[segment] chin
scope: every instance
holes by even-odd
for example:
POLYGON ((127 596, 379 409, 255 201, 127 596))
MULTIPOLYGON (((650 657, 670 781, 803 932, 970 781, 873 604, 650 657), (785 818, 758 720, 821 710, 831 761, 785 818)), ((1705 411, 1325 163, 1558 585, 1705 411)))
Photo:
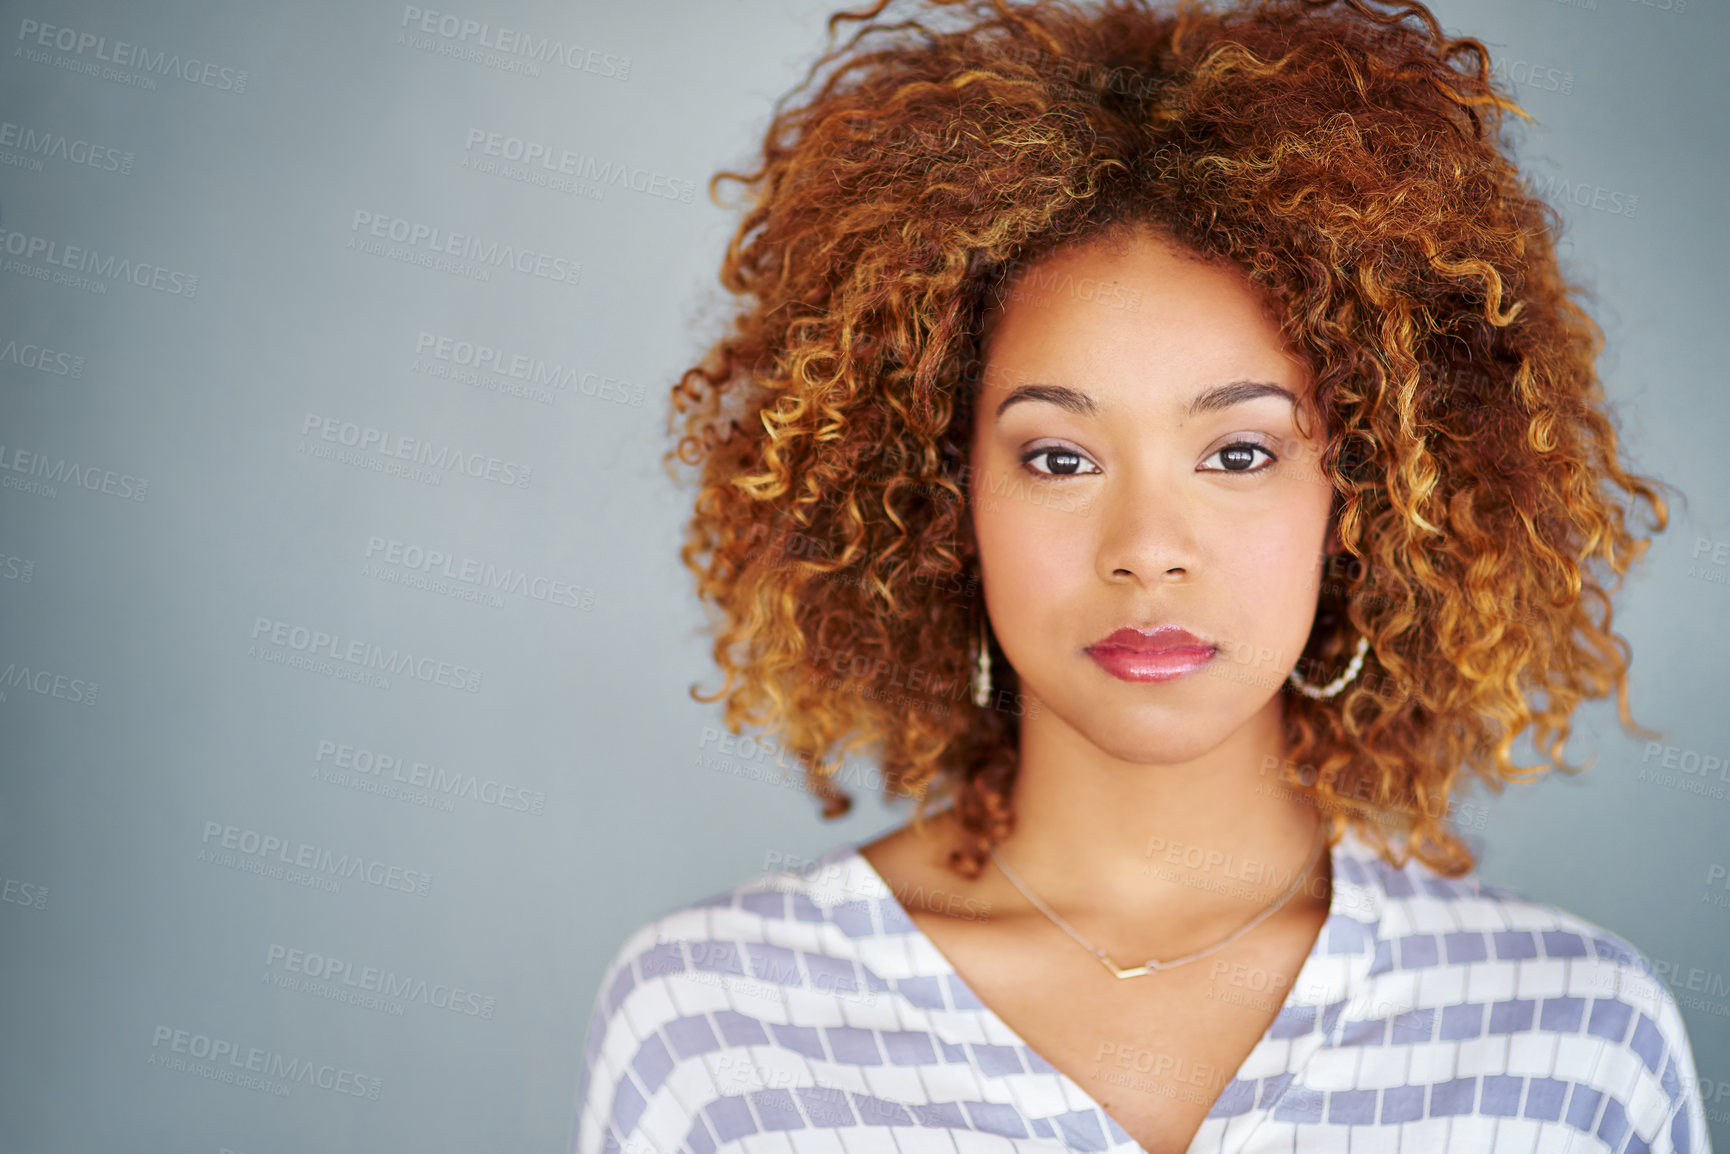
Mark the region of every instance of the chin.
POLYGON ((1127 709, 1107 706, 1097 698, 1086 702, 1070 702, 1071 709, 1064 709, 1064 703, 1044 696, 1045 707, 1060 716, 1070 728, 1105 753, 1124 762, 1141 765, 1182 764, 1204 756, 1232 737, 1253 715, 1255 711, 1199 709, 1195 705, 1171 704, 1127 709))
POLYGON ((1203 732, 1192 726, 1183 726, 1164 732, 1149 733, 1145 730, 1124 736, 1124 740, 1107 745, 1101 743, 1101 748, 1124 761, 1147 766, 1182 764, 1201 758, 1219 746, 1230 734, 1224 731, 1203 732), (1121 749, 1111 747, 1120 744, 1121 749))

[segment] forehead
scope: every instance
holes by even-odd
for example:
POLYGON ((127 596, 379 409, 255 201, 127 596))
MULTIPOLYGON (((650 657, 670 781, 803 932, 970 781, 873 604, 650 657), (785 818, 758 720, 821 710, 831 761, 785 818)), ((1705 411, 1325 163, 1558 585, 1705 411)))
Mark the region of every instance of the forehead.
POLYGON ((990 318, 981 352, 987 365, 981 385, 1011 388, 1027 382, 1056 380, 1107 397, 1123 389, 1141 395, 1151 390, 1191 394, 1234 378, 1277 379, 1301 394, 1307 374, 1301 360, 1287 347, 1268 296, 1235 267, 1209 260, 1146 228, 1064 246, 1014 272, 990 318))

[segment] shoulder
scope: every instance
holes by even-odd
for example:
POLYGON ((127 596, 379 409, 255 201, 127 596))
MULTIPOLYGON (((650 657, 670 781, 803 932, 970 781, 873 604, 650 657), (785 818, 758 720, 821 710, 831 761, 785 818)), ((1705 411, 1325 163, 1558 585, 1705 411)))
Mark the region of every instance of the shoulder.
MULTIPOLYGON (((1449 1050, 1494 1052, 1505 1067, 1484 1080, 1484 1095, 1524 1091, 1528 1119, 1550 1109, 1577 1127, 1596 1119, 1604 1132, 1625 1128, 1660 1148, 1689 1149, 1704 1138, 1704 1117, 1690 1044, 1668 973, 1622 935, 1553 904, 1533 900, 1517 890, 1483 883, 1474 872, 1450 879, 1413 860, 1398 870, 1371 851, 1349 855, 1341 870, 1380 903, 1370 986, 1388 1009, 1383 1044, 1451 1043, 1449 1050)), ((1377 1031, 1368 1021, 1353 1026, 1370 1035, 1377 1031)))
POLYGON ((1597 996, 1620 1003, 1653 1019, 1675 1011, 1674 999, 1656 965, 1627 938, 1558 906, 1532 899, 1516 889, 1484 883, 1474 870, 1459 878, 1446 878, 1414 859, 1399 869, 1367 854, 1348 866, 1373 888, 1382 902, 1378 970, 1419 970, 1440 966, 1483 966, 1522 980, 1507 995, 1549 993, 1559 996, 1597 996))
POLYGON ((872 964, 903 932, 892 896, 849 843, 815 858, 756 876, 644 922, 623 940, 603 973, 591 1011, 579 1092, 577 1150, 596 1149, 609 1132, 622 1141, 639 1130, 677 1146, 690 1122, 679 1105, 767 1089, 761 1067, 746 1048, 769 1046, 810 1059, 825 1059, 823 1033, 887 1011, 889 985, 879 974, 895 969, 872 964))
POLYGON ((854 846, 846 843, 814 859, 790 862, 785 868, 756 874, 712 895, 657 916, 635 929, 620 945, 604 973, 599 1002, 610 1018, 635 989, 646 986, 680 987, 724 985, 731 993, 749 995, 743 983, 754 980, 781 985, 800 977, 800 962, 819 955, 832 962, 853 960, 866 942, 886 929, 883 902, 888 894, 868 868, 861 869, 854 846))

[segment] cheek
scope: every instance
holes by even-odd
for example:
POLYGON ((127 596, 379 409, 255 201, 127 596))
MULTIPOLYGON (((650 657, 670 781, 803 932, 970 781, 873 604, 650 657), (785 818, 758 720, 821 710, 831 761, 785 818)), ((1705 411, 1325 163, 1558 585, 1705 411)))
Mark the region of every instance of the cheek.
POLYGON ((1326 521, 1326 508, 1317 509, 1290 509, 1216 536, 1211 549, 1237 595, 1234 599, 1259 619, 1270 622, 1290 621, 1292 629, 1307 634, 1309 617, 1320 590, 1326 521))
POLYGON ((1296 588, 1319 581, 1322 529, 1319 525, 1314 533, 1295 528, 1289 523, 1269 526, 1255 537, 1229 546, 1233 554, 1233 568, 1257 582, 1273 588, 1296 588))
POLYGON ((1040 622, 1050 618, 1062 619, 1064 605, 1073 605, 1077 587, 1085 585, 1093 575, 1092 548, 1087 518, 1040 501, 1034 481, 1009 490, 982 485, 974 496, 973 523, 993 621, 1006 647, 1015 628, 1041 630, 1040 622))

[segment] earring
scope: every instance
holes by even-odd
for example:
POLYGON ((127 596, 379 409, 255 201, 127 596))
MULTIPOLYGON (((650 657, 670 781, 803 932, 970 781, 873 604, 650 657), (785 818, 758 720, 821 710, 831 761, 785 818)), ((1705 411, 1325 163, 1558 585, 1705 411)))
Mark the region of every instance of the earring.
POLYGON ((986 631, 986 616, 982 608, 980 619, 979 645, 976 667, 973 678, 973 700, 976 706, 984 709, 989 703, 992 691, 991 680, 991 664, 986 631))
POLYGON ((1318 700, 1330 699, 1335 696, 1359 674, 1368 648, 1368 637, 1360 635, 1354 654, 1349 664, 1341 674, 1325 686, 1319 688, 1310 684, 1303 679, 1295 668, 1288 674, 1288 679, 1292 686, 1307 697, 1318 700))

